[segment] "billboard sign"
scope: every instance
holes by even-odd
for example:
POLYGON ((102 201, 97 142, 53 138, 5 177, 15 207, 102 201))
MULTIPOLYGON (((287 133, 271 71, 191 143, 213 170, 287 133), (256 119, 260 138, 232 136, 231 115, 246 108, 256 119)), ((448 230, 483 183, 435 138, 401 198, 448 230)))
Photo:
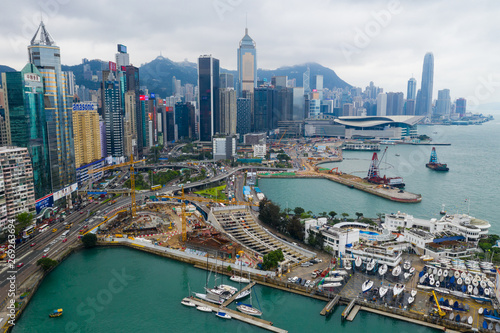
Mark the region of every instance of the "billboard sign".
POLYGON ((150 96, 151 99, 155 99, 155 93, 151 93, 150 96))
POLYGON ((109 61, 109 70, 115 72, 116 72, 117 68, 117 64, 115 62, 109 61))
POLYGON ((24 75, 24 79, 25 81, 36 82, 41 82, 41 78, 38 74, 30 73, 25 73, 24 75))
POLYGON ((37 200, 36 201, 36 214, 39 214, 44 208, 49 207, 53 207, 54 200, 53 199, 53 195, 52 193, 48 195, 47 195, 44 197, 37 200))
POLYGON ((86 102, 88 103, 73 103, 73 108, 72 106, 73 111, 86 111, 97 110, 97 103, 90 103, 86 102))
POLYGON ((118 43, 117 48, 119 53, 127 53, 127 47, 125 45, 119 44, 118 43))
POLYGON ((78 183, 75 183, 63 189, 58 191, 53 194, 54 200, 54 202, 74 192, 78 190, 78 183))

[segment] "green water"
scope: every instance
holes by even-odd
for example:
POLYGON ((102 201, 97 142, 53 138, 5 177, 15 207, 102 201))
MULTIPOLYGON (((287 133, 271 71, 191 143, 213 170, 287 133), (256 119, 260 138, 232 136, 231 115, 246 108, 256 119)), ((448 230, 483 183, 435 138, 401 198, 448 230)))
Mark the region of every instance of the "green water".
MULTIPOLYGON (((202 332, 267 332, 250 325, 234 320, 226 320, 218 318, 213 314, 202 313, 193 308, 187 308, 180 304, 181 299, 189 294, 189 286, 192 291, 201 291, 206 282, 206 272, 195 268, 189 265, 127 248, 101 248, 77 252, 48 275, 12 332, 18 333, 23 332, 202 332), (55 308, 64 308, 63 317, 49 319, 48 314, 55 308), (117 278, 118 274, 126 277, 117 278)), ((320 301, 257 285, 255 289, 257 297, 253 297, 254 306, 259 303, 264 313, 262 318, 273 322, 275 326, 294 332, 311 332, 328 331, 359 332, 363 331, 376 332, 422 333, 435 331, 420 326, 363 312, 359 313, 353 322, 341 322, 340 316, 344 307, 340 307, 328 318, 318 315, 325 303, 320 301)), ((237 285, 224 277, 224 283, 237 285)))
MULTIPOLYGON (((498 196, 500 192, 499 160, 500 152, 500 121, 492 121, 479 126, 419 126, 419 133, 431 135, 435 142, 451 143, 451 146, 436 146, 438 157, 441 162, 448 164, 450 171, 443 173, 434 171, 424 167, 429 159, 432 146, 389 145, 386 155, 381 164, 382 173, 392 176, 402 176, 406 185, 406 190, 423 195, 422 202, 415 204, 403 204, 380 198, 324 179, 259 179, 259 186, 265 195, 283 208, 299 206, 314 213, 335 211, 339 215, 345 212, 354 218, 357 211, 368 217, 376 217, 376 213, 406 212, 420 218, 440 217, 439 212, 443 203, 449 213, 465 213, 469 211, 471 215, 488 221, 493 225, 489 232, 500 233, 498 196)), ((344 156, 345 160, 339 163, 321 164, 322 167, 339 167, 340 171, 353 174, 362 177, 366 177, 373 152, 355 152, 345 151, 344 156)), ((382 146, 382 151, 378 154, 380 158, 386 146, 382 146)))

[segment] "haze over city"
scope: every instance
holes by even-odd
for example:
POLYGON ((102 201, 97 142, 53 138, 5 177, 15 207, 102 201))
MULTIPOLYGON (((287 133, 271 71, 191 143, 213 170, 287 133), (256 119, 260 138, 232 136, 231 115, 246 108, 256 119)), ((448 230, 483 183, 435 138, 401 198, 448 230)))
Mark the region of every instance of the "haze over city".
POLYGON ((62 51, 62 63, 68 65, 79 64, 82 58, 112 60, 117 43, 127 44, 132 62, 136 66, 150 61, 161 54, 175 61, 189 60, 194 63, 200 54, 210 54, 220 59, 222 68, 236 69, 236 49, 244 31, 246 17, 249 34, 257 43, 257 64, 259 68, 271 69, 308 62, 317 62, 334 70, 344 80, 353 86, 366 87, 371 80, 386 91, 405 91, 408 78, 415 77, 420 86, 423 56, 428 52, 433 52, 435 60, 434 77, 434 96, 439 89, 450 88, 452 99, 480 95, 481 104, 500 101, 499 94, 492 93, 497 89, 500 46, 496 42, 494 33, 500 27, 496 17, 500 4, 490 1, 476 1, 472 3, 464 1, 421 1, 417 3, 394 1, 321 1, 311 4, 300 1, 247 2, 222 0, 181 2, 177 1, 150 1, 145 6, 133 1, 122 1, 119 6, 112 2, 54 0, 45 4, 32 0, 23 3, 22 7, 12 2, 3 4, 0 41, 4 46, 0 52, 0 63, 19 70, 27 63, 26 48, 38 26, 41 15, 55 41, 62 51))

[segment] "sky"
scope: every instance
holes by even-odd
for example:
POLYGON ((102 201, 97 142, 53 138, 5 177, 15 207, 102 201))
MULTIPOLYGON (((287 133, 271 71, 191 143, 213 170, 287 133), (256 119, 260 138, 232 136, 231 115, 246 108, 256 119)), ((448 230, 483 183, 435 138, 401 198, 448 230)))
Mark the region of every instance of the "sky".
POLYGON ((82 58, 107 60, 114 60, 117 43, 127 45, 131 62, 137 66, 152 60, 161 54, 175 61, 196 61, 199 55, 210 54, 219 59, 223 68, 237 69, 236 51, 247 24, 250 36, 256 41, 258 67, 268 69, 315 61, 334 70, 340 78, 352 85, 364 88, 372 81, 387 92, 406 91, 407 80, 414 76, 420 89, 424 55, 428 52, 434 53, 434 98, 440 89, 450 89, 452 100, 461 97, 467 98, 469 106, 496 102, 500 102, 500 46, 498 35, 500 28, 500 2, 496 0, 436 0, 405 1, 349 0, 318 0, 311 2, 300 0, 191 0, 187 1, 153 0, 142 2, 127 0, 116 1, 106 0, 23 0, 22 5, 13 1, 3 2, 0 24, 0 63, 20 70, 27 62, 27 47, 37 28, 42 16, 47 29, 61 50, 62 64, 72 65, 80 63, 82 58))

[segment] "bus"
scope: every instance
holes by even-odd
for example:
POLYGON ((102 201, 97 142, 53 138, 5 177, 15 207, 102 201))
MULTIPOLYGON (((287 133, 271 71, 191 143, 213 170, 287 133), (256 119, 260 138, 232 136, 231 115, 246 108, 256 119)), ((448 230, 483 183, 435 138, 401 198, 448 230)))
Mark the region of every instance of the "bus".
POLYGON ((151 192, 152 191, 158 190, 162 188, 162 185, 155 185, 157 186, 152 186, 151 188, 151 192))
POLYGON ((23 238, 27 238, 32 237, 29 235, 32 235, 35 229, 34 225, 32 225, 28 227, 23 231, 23 238))
POLYGON ((49 227, 49 225, 47 224, 45 224, 39 227, 39 231, 40 233, 46 231, 49 227))
POLYGON ((67 236, 69 232, 69 230, 65 231, 62 233, 63 238, 64 237, 67 236))

